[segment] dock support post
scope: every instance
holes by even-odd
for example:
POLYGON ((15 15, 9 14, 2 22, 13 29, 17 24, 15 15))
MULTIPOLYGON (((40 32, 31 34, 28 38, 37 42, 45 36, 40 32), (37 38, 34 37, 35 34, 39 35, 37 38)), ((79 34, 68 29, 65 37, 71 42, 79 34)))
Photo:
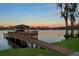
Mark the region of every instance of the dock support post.
POLYGON ((33 44, 31 42, 31 48, 33 48, 33 44))
POLYGON ((10 39, 13 43, 12 38, 10 38, 10 39))
POLYGON ((23 42, 24 41, 20 40, 20 46, 22 47, 24 46, 22 46, 23 42))
POLYGON ((16 39, 14 37, 14 41, 16 44, 16 39))
POLYGON ((36 45, 36 48, 38 48, 38 45, 36 45))
POLYGON ((27 40, 27 47, 29 47, 29 42, 27 40))

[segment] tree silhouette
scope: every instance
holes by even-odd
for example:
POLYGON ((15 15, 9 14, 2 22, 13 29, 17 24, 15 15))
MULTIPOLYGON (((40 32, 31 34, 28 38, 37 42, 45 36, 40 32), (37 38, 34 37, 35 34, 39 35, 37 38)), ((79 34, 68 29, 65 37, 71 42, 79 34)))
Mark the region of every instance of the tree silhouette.
POLYGON ((57 4, 61 11, 60 12, 62 16, 65 20, 66 28, 66 32, 65 37, 68 38, 69 38, 68 29, 68 17, 70 19, 71 23, 71 32, 70 37, 73 38, 74 36, 74 27, 75 19, 75 15, 77 8, 77 4, 75 3, 62 3, 64 4, 60 3, 58 4, 57 4))
POLYGON ((65 38, 69 38, 68 29, 68 4, 67 3, 65 4, 59 3, 61 4, 57 4, 60 9, 61 16, 65 19, 66 28, 66 32, 64 36, 65 38))

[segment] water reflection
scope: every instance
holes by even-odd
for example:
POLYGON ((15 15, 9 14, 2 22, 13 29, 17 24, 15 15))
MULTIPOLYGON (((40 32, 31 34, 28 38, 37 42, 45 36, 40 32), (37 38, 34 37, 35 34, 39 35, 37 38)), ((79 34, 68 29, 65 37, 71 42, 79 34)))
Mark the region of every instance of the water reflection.
POLYGON ((14 41, 14 39, 12 39, 12 38, 10 39, 10 38, 6 38, 8 40, 8 43, 12 48, 28 48, 29 47, 26 42, 20 43, 20 40, 16 39, 16 41, 14 41), (11 40, 12 39, 12 40, 11 40))
POLYGON ((16 44, 11 42, 12 41, 8 41, 8 43, 11 47, 12 45, 12 48, 20 48, 20 46, 16 44))
MULTIPOLYGON (((65 30, 38 30, 39 34, 38 32, 38 39, 49 43, 61 42, 61 41, 65 40, 64 36, 65 32, 65 30)), ((0 50, 8 49, 12 49, 12 48, 18 46, 10 42, 7 42, 9 41, 4 38, 4 33, 7 33, 9 31, 14 31, 12 30, 0 30, 0 50), (14 47, 12 47, 12 46, 13 46, 14 47)), ((69 29, 69 35, 71 31, 69 29)), ((75 32, 76 35, 77 31, 77 29, 75 32)), ((32 47, 30 45, 29 43, 29 47, 32 47)), ((33 29, 33 31, 34 31, 34 30, 33 29)))

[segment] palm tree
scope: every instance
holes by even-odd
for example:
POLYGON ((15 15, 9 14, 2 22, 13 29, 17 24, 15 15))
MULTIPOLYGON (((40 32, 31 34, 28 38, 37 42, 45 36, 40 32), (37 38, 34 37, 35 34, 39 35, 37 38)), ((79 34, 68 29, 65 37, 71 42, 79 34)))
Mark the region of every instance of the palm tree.
POLYGON ((66 32, 64 36, 65 38, 69 38, 68 29, 68 3, 64 4, 60 4, 62 3, 58 4, 58 6, 61 10, 61 16, 64 17, 66 26, 66 32))

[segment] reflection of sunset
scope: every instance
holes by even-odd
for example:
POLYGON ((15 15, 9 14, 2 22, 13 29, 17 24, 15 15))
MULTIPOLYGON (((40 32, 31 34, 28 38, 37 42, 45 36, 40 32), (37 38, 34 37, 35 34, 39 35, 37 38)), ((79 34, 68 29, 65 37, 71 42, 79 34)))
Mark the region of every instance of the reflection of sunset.
MULTIPOLYGON (((46 23, 47 24, 43 23, 39 23, 41 24, 35 23, 29 23, 31 22, 25 24, 28 25, 32 27, 39 27, 37 26, 44 27, 62 27, 66 25, 63 23, 53 23, 52 21, 52 24, 46 23)), ((0 25, 5 27, 8 26, 13 26, 18 24, 7 23, 9 24, 0 24, 0 25)))

